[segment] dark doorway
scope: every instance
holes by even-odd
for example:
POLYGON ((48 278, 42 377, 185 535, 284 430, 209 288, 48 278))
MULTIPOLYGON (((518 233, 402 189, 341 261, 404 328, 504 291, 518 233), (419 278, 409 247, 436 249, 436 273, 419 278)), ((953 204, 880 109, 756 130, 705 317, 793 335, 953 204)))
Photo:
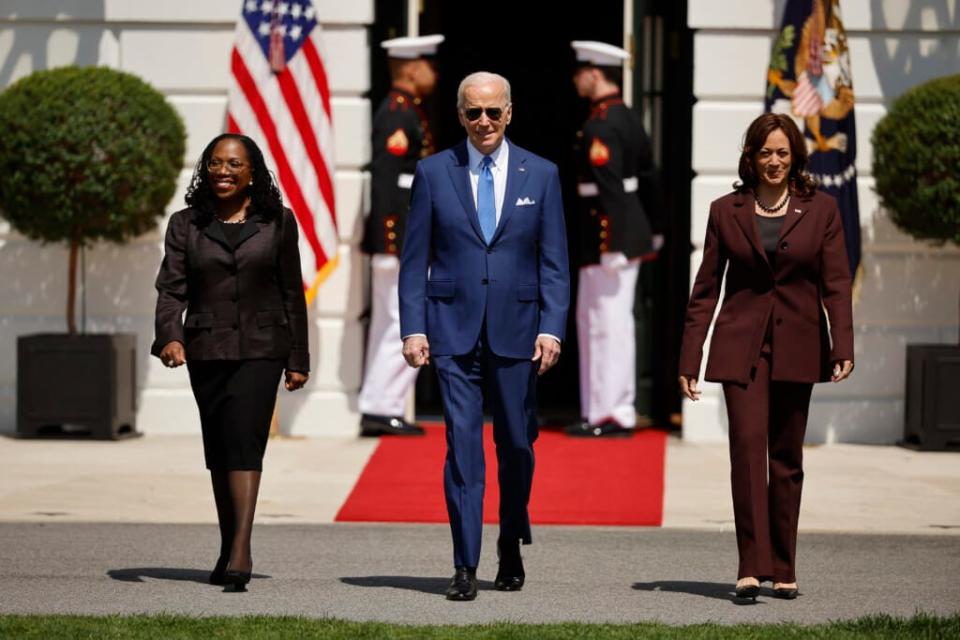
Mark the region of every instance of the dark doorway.
MULTIPOLYGON (((438 149, 458 143, 465 135, 456 118, 455 101, 458 84, 464 76, 479 69, 499 73, 511 80, 514 112, 508 135, 512 141, 558 164, 561 172, 571 252, 572 303, 576 300, 577 255, 574 250, 577 218, 575 136, 587 115, 588 105, 578 97, 572 84, 574 58, 569 41, 580 39, 619 43, 623 40, 624 0, 598 0, 561 6, 553 2, 526 1, 513 3, 498 19, 479 13, 471 4, 422 0, 419 28, 421 34, 443 33, 446 37, 437 59, 440 80, 434 99, 425 106, 431 114, 438 149)), ((692 111, 692 39, 686 25, 686 2, 634 0, 634 41, 633 104, 642 114, 660 160, 672 223, 662 261, 644 274, 638 293, 638 413, 651 416, 658 425, 667 425, 679 408, 674 367, 679 344, 678 329, 688 287, 689 257, 690 115, 692 111)), ((579 417, 578 361, 574 310, 571 306, 561 363, 541 380, 538 399, 542 418, 549 423, 569 421, 579 417)), ((383 38, 404 34, 405 2, 377 0, 377 19, 371 34, 373 68, 371 98, 375 105, 385 94, 389 83, 378 45, 383 38)), ((417 413, 425 416, 442 414, 435 373, 428 371, 417 379, 417 413)))

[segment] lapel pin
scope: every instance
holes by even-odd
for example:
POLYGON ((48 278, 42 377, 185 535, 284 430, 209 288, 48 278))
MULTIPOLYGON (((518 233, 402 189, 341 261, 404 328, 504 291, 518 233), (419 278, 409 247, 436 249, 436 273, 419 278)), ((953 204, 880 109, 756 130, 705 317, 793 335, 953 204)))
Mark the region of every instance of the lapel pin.
POLYGON ((799 209, 795 209, 795 211, 794 209, 795 213, 799 213, 802 211, 799 209))
POLYGON ((521 167, 517 170, 520 172, 525 172, 525 168, 523 167, 521 167))

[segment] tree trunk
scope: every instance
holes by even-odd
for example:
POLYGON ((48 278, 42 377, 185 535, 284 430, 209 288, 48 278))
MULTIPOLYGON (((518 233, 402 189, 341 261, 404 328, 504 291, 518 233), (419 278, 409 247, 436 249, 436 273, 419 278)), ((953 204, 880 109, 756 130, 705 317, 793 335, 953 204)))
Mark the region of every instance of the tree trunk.
POLYGON ((76 333, 75 312, 76 284, 77 258, 79 247, 79 242, 75 239, 71 239, 70 243, 69 264, 68 280, 67 319, 67 325, 68 333, 72 335, 76 333))

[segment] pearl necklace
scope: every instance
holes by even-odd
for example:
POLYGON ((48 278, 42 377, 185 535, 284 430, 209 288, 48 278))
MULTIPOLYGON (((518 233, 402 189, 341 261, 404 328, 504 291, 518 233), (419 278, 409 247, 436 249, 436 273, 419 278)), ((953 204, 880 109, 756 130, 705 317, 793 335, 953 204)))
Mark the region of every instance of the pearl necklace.
POLYGON ((242 218, 235 220, 226 220, 219 218, 218 219, 221 223, 226 224, 241 224, 246 222, 246 218, 242 216, 242 218))
POLYGON ((790 194, 788 190, 785 194, 782 200, 773 207, 766 207, 760 200, 758 195, 755 199, 755 201, 758 207, 763 211, 767 213, 775 213, 782 209, 786 204, 789 198, 790 194))

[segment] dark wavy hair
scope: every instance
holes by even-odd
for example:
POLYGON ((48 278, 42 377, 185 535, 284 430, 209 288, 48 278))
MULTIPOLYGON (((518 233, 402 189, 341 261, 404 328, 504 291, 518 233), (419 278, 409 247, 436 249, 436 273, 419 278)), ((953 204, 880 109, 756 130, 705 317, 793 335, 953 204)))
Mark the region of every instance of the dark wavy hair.
POLYGON ((735 191, 755 190, 759 180, 756 169, 755 156, 763 147, 768 136, 777 129, 782 130, 788 139, 791 152, 791 165, 788 176, 788 187, 791 194, 802 196, 812 195, 816 189, 817 183, 807 172, 808 158, 804 136, 790 116, 784 114, 764 113, 753 121, 746 131, 738 170, 740 181, 733 184, 735 191))
POLYGON ((211 140, 205 148, 195 167, 193 175, 185 197, 186 204, 199 213, 201 224, 211 221, 215 214, 217 198, 211 189, 207 165, 217 144, 224 139, 239 140, 244 146, 251 164, 252 174, 252 184, 245 190, 250 199, 248 214, 257 216, 265 220, 277 219, 282 215, 283 203, 281 194, 259 148, 253 140, 247 136, 235 133, 224 133, 211 140))

